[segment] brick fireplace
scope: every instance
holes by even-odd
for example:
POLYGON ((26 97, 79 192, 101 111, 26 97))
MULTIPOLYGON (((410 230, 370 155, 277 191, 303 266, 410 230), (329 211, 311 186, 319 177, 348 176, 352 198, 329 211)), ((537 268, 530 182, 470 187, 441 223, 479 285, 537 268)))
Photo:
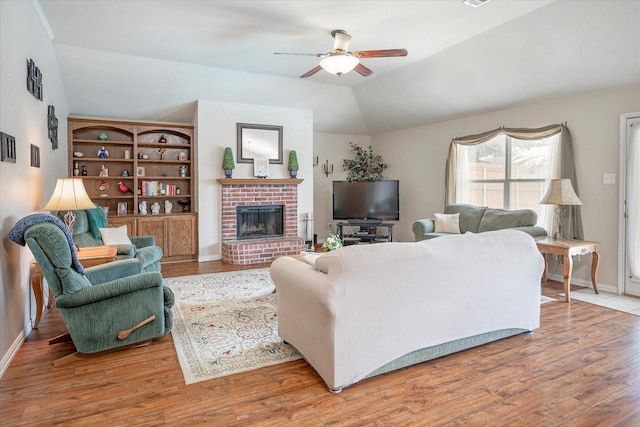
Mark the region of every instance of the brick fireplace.
POLYGON ((217 179, 222 186, 222 261, 233 264, 253 264, 269 262, 280 256, 297 254, 304 249, 304 238, 298 236, 297 187, 302 179, 217 179), (238 230, 237 207, 256 207, 258 206, 269 207, 282 206, 284 228, 281 236, 275 237, 270 236, 262 238, 238 238, 238 230))

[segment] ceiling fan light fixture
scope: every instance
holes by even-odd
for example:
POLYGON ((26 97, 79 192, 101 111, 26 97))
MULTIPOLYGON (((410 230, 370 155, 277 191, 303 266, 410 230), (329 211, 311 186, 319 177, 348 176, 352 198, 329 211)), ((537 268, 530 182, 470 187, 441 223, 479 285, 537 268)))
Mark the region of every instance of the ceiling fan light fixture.
POLYGON ((359 59, 353 56, 344 54, 340 54, 336 55, 331 55, 325 58, 320 61, 320 66, 325 70, 332 74, 339 75, 345 74, 353 70, 359 63, 359 59))

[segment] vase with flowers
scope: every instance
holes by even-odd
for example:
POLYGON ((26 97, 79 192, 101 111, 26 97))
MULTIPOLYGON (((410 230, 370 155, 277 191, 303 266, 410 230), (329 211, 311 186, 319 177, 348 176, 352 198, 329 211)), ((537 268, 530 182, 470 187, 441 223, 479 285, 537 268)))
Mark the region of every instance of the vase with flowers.
POLYGON ((328 251, 334 250, 342 247, 344 245, 343 244, 339 236, 329 233, 322 246, 323 250, 328 251))

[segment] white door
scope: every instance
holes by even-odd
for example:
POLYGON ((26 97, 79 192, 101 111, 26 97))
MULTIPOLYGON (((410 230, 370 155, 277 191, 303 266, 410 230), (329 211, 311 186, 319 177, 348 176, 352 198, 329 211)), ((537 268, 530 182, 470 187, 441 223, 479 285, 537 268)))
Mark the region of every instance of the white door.
POLYGON ((624 268, 624 293, 640 297, 640 115, 626 117, 625 135, 626 143, 624 190, 625 203, 624 228, 624 268))

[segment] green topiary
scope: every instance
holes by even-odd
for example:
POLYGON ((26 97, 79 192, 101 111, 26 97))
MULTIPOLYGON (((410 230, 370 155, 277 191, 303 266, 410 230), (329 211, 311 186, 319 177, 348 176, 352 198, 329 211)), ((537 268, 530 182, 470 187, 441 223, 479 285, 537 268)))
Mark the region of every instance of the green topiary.
POLYGON ((297 157, 297 154, 295 150, 291 150, 289 154, 288 169, 290 171, 297 171, 299 168, 297 157))
POLYGON ((232 151, 230 147, 226 147, 224 151, 224 155, 223 159, 222 168, 226 170, 231 170, 235 168, 235 165, 232 151))

